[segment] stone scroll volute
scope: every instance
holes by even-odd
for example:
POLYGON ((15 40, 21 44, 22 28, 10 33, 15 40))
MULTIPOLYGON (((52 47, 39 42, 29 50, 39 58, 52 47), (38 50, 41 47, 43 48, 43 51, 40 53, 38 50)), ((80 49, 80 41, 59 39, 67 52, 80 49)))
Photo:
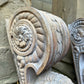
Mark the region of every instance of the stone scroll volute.
POLYGON ((46 12, 41 11, 31 7, 29 8, 24 8, 20 10, 18 10, 10 20, 9 25, 8 24, 7 30, 8 38, 12 53, 13 53, 14 57, 15 65, 16 65, 19 78, 21 84, 34 84, 34 80, 33 79, 34 76, 33 71, 37 75, 41 74, 44 70, 46 70, 52 66, 52 65, 60 60, 64 57, 68 50, 70 43, 69 33, 68 29, 66 25, 62 19, 58 17, 53 15, 46 12), (32 79, 32 83, 30 82, 32 79))
POLYGON ((71 35, 71 39, 72 49, 74 62, 76 74, 77 76, 78 84, 84 84, 84 19, 83 18, 79 18, 81 19, 78 19, 71 24, 69 26, 70 33, 71 35))

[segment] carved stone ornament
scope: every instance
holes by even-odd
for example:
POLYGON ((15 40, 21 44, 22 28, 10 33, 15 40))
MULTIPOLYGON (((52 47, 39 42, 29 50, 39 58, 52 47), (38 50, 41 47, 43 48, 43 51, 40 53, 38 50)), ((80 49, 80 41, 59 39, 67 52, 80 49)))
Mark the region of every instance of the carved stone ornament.
POLYGON ((48 69, 55 63, 56 63, 64 57, 68 50, 70 44, 70 40, 69 33, 68 29, 66 25, 62 19, 58 17, 53 15, 46 12, 41 11, 31 7, 29 8, 24 8, 20 10, 18 10, 10 20, 7 30, 8 37, 11 50, 14 56, 15 65, 16 65, 19 78, 20 82, 20 84, 33 84, 35 76, 33 72, 35 72, 37 76, 41 74, 44 71, 48 69), (32 83, 29 82, 31 81, 32 83))
POLYGON ((73 56, 75 67, 77 77, 78 81, 78 84, 84 84, 84 19, 77 19, 76 21, 69 25, 70 35, 71 33, 71 38, 72 46, 73 56))

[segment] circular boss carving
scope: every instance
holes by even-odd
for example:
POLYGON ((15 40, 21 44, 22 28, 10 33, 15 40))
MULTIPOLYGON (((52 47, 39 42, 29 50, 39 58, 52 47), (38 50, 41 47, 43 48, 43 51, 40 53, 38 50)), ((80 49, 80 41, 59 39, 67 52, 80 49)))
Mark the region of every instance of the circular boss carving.
POLYGON ((33 14, 29 12, 21 12, 23 13, 19 13, 13 18, 12 23, 10 27, 10 32, 11 44, 15 53, 21 56, 25 56, 30 54, 34 52, 32 51, 36 51, 36 52, 39 58, 41 58, 45 49, 45 42, 46 42, 44 29, 42 27, 41 23, 37 17, 33 14))
POLYGON ((84 26, 84 23, 83 25, 84 20, 82 19, 83 20, 79 19, 78 20, 72 23, 72 26, 73 30, 71 34, 72 39, 71 37, 73 43, 77 43, 75 44, 80 45, 80 43, 83 44, 84 40, 83 41, 84 35, 84 28, 83 30, 84 26))

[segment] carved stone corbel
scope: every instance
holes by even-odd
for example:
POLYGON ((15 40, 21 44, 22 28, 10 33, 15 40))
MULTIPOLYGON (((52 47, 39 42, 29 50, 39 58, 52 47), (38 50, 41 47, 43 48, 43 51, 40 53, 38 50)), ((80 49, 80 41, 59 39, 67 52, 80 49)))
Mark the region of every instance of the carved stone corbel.
POLYGON ((78 84, 84 84, 84 19, 80 18, 82 19, 77 19, 76 21, 69 25, 69 28, 71 36, 72 49, 74 62, 76 73, 78 81, 78 84))
POLYGON ((62 59, 64 57, 68 50, 70 44, 70 40, 69 33, 68 29, 66 25, 62 19, 58 17, 53 15, 46 12, 41 11, 31 7, 28 9, 29 8, 24 8, 15 13, 13 17, 10 20, 8 27, 7 26, 7 31, 9 42, 11 49, 12 52, 14 56, 15 65, 16 65, 19 78, 20 82, 20 84, 34 84, 35 74, 38 75, 42 73, 45 70, 49 68, 55 63, 62 59), (34 71, 35 73, 33 73, 34 71))

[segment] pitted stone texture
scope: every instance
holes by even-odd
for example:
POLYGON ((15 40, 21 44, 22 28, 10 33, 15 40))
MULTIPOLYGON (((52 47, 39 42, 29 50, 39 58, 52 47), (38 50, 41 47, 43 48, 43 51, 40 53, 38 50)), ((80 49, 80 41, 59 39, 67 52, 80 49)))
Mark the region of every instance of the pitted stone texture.
POLYGON ((50 71, 46 72, 39 76, 36 81, 35 84, 74 84, 69 78, 61 74, 53 72, 54 71, 50 71))
MULTIPOLYGON (((11 15, 15 13, 15 12, 18 8, 25 7, 25 3, 21 0, 9 0, 7 4, 5 4, 1 7, 0 8, 0 47, 5 46, 9 46, 7 38, 6 29, 6 24, 5 19, 9 19, 11 15)), ((4 1, 2 0, 0 0, 0 1, 4 1)))
POLYGON ((18 79, 15 67, 12 56, 11 52, 9 48, 8 40, 7 39, 6 28, 6 24, 5 19, 9 18, 7 19, 9 19, 12 14, 14 14, 17 9, 25 6, 24 2, 21 0, 0 0, 0 84, 11 84, 17 81, 18 79))
POLYGON ((9 48, 3 47, 1 48, 0 49, 0 84, 10 84, 12 81, 12 83, 16 81, 18 79, 17 76, 15 66, 13 60, 12 55, 9 48), (4 79, 5 79, 5 80, 4 81, 4 79))
POLYGON ((0 6, 2 6, 8 2, 8 0, 0 0, 0 6))

